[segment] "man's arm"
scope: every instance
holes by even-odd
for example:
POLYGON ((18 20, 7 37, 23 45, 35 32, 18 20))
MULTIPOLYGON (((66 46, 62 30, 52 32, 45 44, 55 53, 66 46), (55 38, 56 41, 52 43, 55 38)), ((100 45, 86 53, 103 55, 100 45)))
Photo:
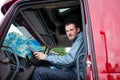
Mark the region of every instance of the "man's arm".
POLYGON ((78 53, 79 55, 78 51, 78 49, 80 53, 82 53, 84 49, 84 44, 82 35, 76 39, 71 48, 71 49, 67 55, 63 56, 54 55, 50 55, 46 56, 46 60, 47 60, 53 63, 53 64, 60 65, 64 65, 62 66, 66 65, 64 66, 68 65, 69 66, 73 64, 76 60, 78 53))

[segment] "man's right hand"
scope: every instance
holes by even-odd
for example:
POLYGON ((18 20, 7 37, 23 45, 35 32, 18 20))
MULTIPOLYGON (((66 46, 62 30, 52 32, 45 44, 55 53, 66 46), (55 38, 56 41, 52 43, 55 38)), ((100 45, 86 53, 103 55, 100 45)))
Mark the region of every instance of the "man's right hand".
POLYGON ((42 53, 43 52, 34 52, 33 55, 39 60, 45 60, 45 59, 47 55, 42 53))

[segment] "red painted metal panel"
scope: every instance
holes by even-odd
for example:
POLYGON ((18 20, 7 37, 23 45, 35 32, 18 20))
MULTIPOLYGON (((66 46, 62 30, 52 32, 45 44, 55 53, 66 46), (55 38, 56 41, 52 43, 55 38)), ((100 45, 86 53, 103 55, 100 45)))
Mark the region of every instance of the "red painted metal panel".
POLYGON ((120 38, 120 20, 120 0, 88 0, 89 7, 91 20, 92 29, 93 33, 93 37, 95 49, 95 53, 96 57, 97 67, 99 75, 99 79, 102 80, 120 80, 120 44, 119 46, 120 38))

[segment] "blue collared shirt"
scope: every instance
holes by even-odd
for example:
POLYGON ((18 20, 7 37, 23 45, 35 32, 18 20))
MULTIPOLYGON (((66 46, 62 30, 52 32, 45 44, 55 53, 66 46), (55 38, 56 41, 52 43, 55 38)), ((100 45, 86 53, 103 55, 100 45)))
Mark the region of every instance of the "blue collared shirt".
POLYGON ((83 32, 80 32, 73 41, 73 42, 72 46, 70 50, 65 56, 53 55, 49 55, 46 57, 46 61, 47 60, 56 65, 61 66, 68 69, 70 68, 74 68, 72 69, 76 68, 76 61, 77 57, 79 54, 84 52, 84 45, 83 36, 83 32))

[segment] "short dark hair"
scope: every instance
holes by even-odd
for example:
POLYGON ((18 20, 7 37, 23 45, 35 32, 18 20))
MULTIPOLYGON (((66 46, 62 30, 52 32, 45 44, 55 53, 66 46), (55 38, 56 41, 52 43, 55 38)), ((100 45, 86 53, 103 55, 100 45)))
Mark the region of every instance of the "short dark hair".
POLYGON ((80 24, 74 21, 70 21, 66 23, 65 26, 72 24, 74 24, 76 28, 80 28, 80 24))

